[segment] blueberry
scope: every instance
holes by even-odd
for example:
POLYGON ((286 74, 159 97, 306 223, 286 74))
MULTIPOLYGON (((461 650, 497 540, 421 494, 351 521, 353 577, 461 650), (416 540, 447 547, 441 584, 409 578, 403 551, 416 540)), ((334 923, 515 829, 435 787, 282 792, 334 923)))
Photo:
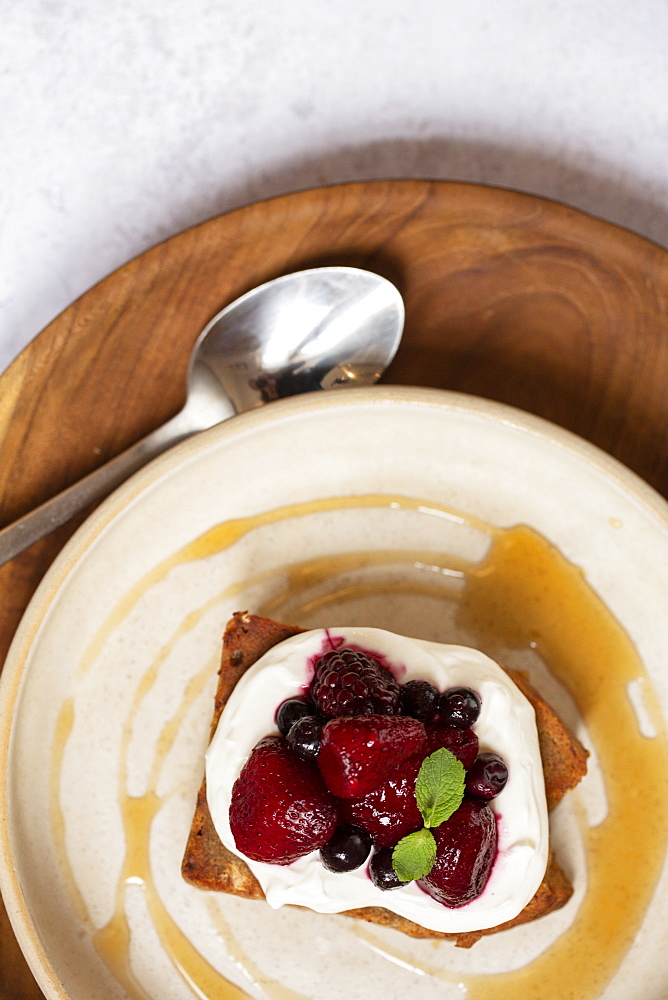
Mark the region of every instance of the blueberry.
POLYGON ((473 725, 479 716, 481 705, 480 699, 476 693, 468 688, 461 687, 448 689, 440 698, 439 705, 439 711, 441 719, 445 724, 462 729, 466 729, 473 725))
POLYGON ((399 880, 392 866, 392 856, 393 848, 389 847, 384 847, 373 854, 369 866, 369 875, 374 885, 378 888, 385 891, 398 888, 408 883, 399 880))
POLYGON ((401 687, 400 700, 402 714, 420 720, 425 721, 435 714, 439 697, 439 691, 434 685, 425 680, 411 680, 401 687))
POLYGON ((470 795, 483 800, 490 800, 500 793, 505 786, 508 778, 508 769, 502 758, 497 754, 489 752, 478 756, 466 774, 465 783, 466 792, 470 795))
POLYGON ((297 720, 309 715, 313 715, 315 711, 314 705, 305 697, 296 696, 284 700, 278 707, 275 718, 277 726, 281 735, 287 736, 292 726, 297 720))
POLYGON ((329 842, 320 849, 321 860, 324 867, 333 872, 348 872, 360 867, 368 857, 372 843, 370 835, 360 827, 349 824, 345 824, 338 827, 329 842))
POLYGON ((324 720, 314 715, 307 715, 294 722, 287 735, 287 743, 297 756, 305 760, 316 760, 319 754, 324 720))

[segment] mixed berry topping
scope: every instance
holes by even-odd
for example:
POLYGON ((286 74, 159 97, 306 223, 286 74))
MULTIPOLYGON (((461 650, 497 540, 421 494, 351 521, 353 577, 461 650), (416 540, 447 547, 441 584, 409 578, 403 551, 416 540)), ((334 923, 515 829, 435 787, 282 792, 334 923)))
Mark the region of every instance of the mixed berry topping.
POLYGON ((508 779, 508 770, 506 764, 498 754, 492 753, 484 753, 479 755, 468 770, 465 781, 466 793, 479 799, 490 800, 497 796, 504 788, 508 779))
POLYGON ((426 744, 426 733, 423 725, 417 720, 401 716, 366 715, 332 719, 324 726, 318 764, 328 789, 336 796, 345 799, 353 799, 366 795, 393 774, 406 759, 426 744))
POLYGON ((442 747, 449 749, 461 762, 465 768, 469 768, 477 758, 479 743, 478 738, 473 729, 460 729, 437 720, 426 726, 428 752, 433 752, 442 747))
POLYGON ((407 884, 407 882, 400 881, 394 869, 392 862, 392 849, 387 846, 376 851, 373 856, 369 865, 369 875, 374 885, 378 888, 384 891, 395 889, 407 884))
POLYGON ((488 803, 505 788, 509 772, 502 758, 494 752, 480 753, 475 727, 482 703, 475 691, 461 686, 441 692, 427 680, 412 680, 401 686, 375 655, 349 647, 326 651, 313 663, 313 678, 307 692, 287 699, 277 707, 276 724, 280 735, 266 736, 253 750, 233 788, 229 822, 236 845, 249 859, 285 865, 318 849, 323 866, 331 872, 350 872, 364 865, 373 885, 382 890, 398 889, 413 880, 435 900, 449 907, 459 907, 482 893, 497 855, 496 817, 488 803))
POLYGON ((415 787, 418 774, 425 754, 417 754, 410 757, 401 764, 393 775, 361 798, 343 801, 340 805, 341 815, 349 822, 357 824, 370 832, 376 847, 392 847, 404 836, 420 828, 423 822, 415 797, 415 787))
POLYGON ((306 698, 301 696, 296 696, 285 700, 280 704, 276 712, 275 720, 278 729, 282 736, 287 736, 291 728, 296 721, 305 717, 314 715, 316 711, 314 704, 306 698))
POLYGON ((434 685, 425 680, 414 679, 401 686, 400 695, 401 714, 425 721, 431 719, 437 713, 440 693, 434 685))
POLYGON ((434 829, 433 834, 436 841, 436 860, 429 874, 418 880, 419 886, 440 903, 452 907, 464 905, 480 895, 487 881, 496 855, 497 845, 497 831, 495 817, 489 806, 484 801, 464 798, 462 804, 449 819, 434 829))
POLYGON ((350 824, 343 824, 336 829, 330 841, 320 849, 320 855, 323 866, 333 872, 348 872, 359 868, 368 858, 372 845, 372 838, 368 831, 360 827, 350 824))
POLYGON ((476 722, 480 713, 481 703, 477 694, 469 688, 459 687, 450 689, 441 696, 439 702, 439 715, 441 720, 452 726, 464 729, 468 728, 476 722))
POLYGON ((325 845, 336 830, 338 815, 337 803, 326 787, 316 765, 301 760, 290 750, 284 738, 277 735, 266 737, 256 745, 233 787, 230 811, 230 827, 237 846, 249 859, 285 865, 325 845))
POLYGON ((328 651, 318 658, 314 665, 314 674, 309 690, 309 695, 316 704, 321 714, 329 718, 373 714, 393 715, 398 709, 400 696, 399 686, 393 677, 372 654, 345 647, 328 651))
POLYGON ((291 727, 287 735, 287 744, 301 759, 317 761, 320 752, 324 720, 320 717, 308 715, 297 720, 291 727))

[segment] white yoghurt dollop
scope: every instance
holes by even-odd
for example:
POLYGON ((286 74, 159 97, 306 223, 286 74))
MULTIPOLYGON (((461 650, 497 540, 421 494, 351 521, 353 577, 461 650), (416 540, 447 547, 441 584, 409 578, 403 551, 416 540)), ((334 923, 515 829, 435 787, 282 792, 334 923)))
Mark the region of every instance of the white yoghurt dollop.
POLYGON ((208 804, 216 831, 226 848, 244 859, 259 882, 272 908, 293 904, 328 914, 368 906, 381 906, 428 929, 446 933, 460 933, 492 927, 515 917, 533 897, 543 878, 547 866, 549 832, 543 773, 533 707, 501 668, 485 654, 468 647, 427 642, 372 628, 341 627, 304 632, 273 647, 242 676, 226 705, 206 755, 206 777, 208 804), (249 860, 237 849, 230 829, 229 816, 232 787, 256 743, 276 730, 275 712, 282 700, 302 693, 310 681, 309 662, 330 647, 329 637, 384 655, 399 683, 418 678, 428 680, 442 691, 455 686, 471 687, 481 697, 481 713, 473 728, 479 738, 480 752, 495 751, 506 761, 509 774, 507 785, 490 804, 497 817, 498 855, 483 894, 462 907, 450 908, 436 902, 414 883, 387 892, 374 887, 364 866, 350 873, 330 873, 321 863, 317 850, 285 867, 249 860))

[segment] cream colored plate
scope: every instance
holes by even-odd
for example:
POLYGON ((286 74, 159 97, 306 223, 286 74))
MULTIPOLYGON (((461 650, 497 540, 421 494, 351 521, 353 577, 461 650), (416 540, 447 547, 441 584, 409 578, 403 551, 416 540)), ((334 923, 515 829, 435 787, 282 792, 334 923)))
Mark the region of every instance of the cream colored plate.
MULTIPOLYGON (((202 770, 222 631, 231 611, 247 608, 305 625, 364 623, 441 641, 466 639, 438 595, 460 587, 451 554, 473 561, 483 558, 495 528, 527 524, 550 540, 577 566, 630 636, 642 660, 637 679, 620 695, 634 733, 658 759, 665 751, 661 720, 651 713, 654 695, 668 708, 668 510, 657 495, 617 463, 564 431, 500 405, 438 391, 380 388, 298 397, 234 419, 172 450, 121 487, 79 530, 43 581, 19 629, 3 673, 0 706, 5 720, 1 745, 3 892, 18 938, 49 999, 239 997, 235 983, 252 997, 393 1000, 417 989, 422 1000, 448 998, 521 996, 524 980, 495 974, 524 966, 529 977, 542 968, 548 997, 552 996, 550 955, 560 955, 561 968, 578 968, 578 947, 567 928, 584 927, 586 953, 595 964, 598 944, 584 920, 591 871, 587 829, 603 820, 615 788, 604 788, 595 752, 589 777, 554 816, 553 840, 575 884, 574 898, 560 913, 481 942, 468 952, 446 943, 420 942, 349 919, 291 911, 272 912, 263 904, 198 891, 180 880, 180 863, 202 770)), ((668 929, 666 869, 634 943, 609 964, 605 998, 659 1000, 668 991, 668 974, 662 948, 668 929)), ((497 650, 506 662, 534 670, 545 691, 591 746, 591 739, 577 706, 543 669, 532 647, 497 650)), ((624 789, 639 814, 648 802, 639 772, 637 787, 624 789)), ((599 991, 586 976, 575 992, 583 1000, 599 991)), ((596 703, 579 707, 595 723, 596 703)), ((647 858, 636 858, 640 882, 647 858)))

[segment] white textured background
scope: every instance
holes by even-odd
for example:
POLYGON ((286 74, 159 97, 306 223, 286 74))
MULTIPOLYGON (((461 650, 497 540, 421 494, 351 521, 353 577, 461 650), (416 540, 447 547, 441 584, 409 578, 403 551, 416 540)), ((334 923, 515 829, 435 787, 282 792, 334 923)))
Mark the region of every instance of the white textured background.
POLYGON ((128 259, 171 234, 222 211, 256 199, 326 182, 387 177, 455 178, 510 186, 566 201, 668 245, 668 0, 362 0, 0 0, 0 369, 71 300, 128 259))

